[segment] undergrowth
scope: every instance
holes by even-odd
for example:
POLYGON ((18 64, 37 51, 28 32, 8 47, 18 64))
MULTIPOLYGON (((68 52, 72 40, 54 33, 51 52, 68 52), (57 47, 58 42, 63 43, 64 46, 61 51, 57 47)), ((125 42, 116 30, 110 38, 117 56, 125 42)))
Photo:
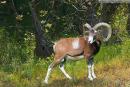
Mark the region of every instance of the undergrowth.
POLYGON ((26 62, 18 64, 17 61, 12 61, 10 65, 6 66, 7 65, 1 65, 0 68, 0 87, 39 87, 43 86, 52 87, 94 87, 129 87, 130 85, 130 75, 129 77, 130 69, 130 59, 129 61, 130 54, 129 56, 130 50, 128 49, 130 49, 129 45, 130 43, 129 39, 126 39, 122 44, 116 45, 107 46, 105 45, 102 46, 100 51, 97 56, 96 54, 95 61, 95 70, 97 77, 98 78, 93 81, 92 82, 87 79, 87 62, 84 58, 83 60, 74 62, 75 61, 67 61, 66 65, 65 63, 65 68, 68 73, 73 77, 73 80, 71 81, 65 78, 64 76, 58 68, 57 66, 53 71, 49 80, 49 85, 44 85, 41 83, 43 80, 46 74, 48 65, 52 62, 53 57, 51 57, 50 56, 49 61, 45 59, 37 59, 32 56, 33 57, 30 56, 26 62))

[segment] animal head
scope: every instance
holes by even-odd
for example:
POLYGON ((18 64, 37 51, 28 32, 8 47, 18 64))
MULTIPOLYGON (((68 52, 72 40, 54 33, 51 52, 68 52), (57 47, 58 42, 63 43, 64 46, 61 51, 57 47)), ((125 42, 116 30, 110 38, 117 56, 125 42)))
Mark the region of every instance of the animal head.
POLYGON ((99 28, 103 29, 105 29, 100 27, 106 27, 108 32, 108 33, 107 37, 102 40, 104 41, 108 41, 111 36, 112 30, 111 31, 111 26, 109 24, 102 22, 97 24, 93 27, 91 27, 88 23, 84 24, 84 27, 88 29, 89 30, 84 32, 88 32, 88 41, 89 43, 93 43, 96 39, 97 34, 102 30, 98 30, 99 28))

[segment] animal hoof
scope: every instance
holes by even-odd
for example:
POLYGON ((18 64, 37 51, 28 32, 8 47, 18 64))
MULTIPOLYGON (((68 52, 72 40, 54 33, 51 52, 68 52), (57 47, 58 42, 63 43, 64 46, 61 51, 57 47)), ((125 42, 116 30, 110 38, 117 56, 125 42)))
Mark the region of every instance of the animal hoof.
POLYGON ((93 79, 96 79, 96 76, 94 74, 93 79))
POLYGON ((89 80, 92 81, 93 81, 93 78, 92 77, 88 77, 89 80))
POLYGON ((45 80, 41 83, 45 84, 48 84, 48 81, 45 80))
POLYGON ((71 80, 74 78, 70 77, 67 79, 71 80))

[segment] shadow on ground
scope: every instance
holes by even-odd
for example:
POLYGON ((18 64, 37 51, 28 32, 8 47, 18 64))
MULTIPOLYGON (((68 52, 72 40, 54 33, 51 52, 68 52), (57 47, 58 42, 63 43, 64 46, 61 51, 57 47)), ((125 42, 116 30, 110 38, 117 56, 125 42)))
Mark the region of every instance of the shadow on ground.
POLYGON ((53 82, 47 85, 42 86, 44 87, 120 87, 120 84, 115 84, 114 82, 107 80, 109 81, 102 79, 96 79, 92 81, 90 81, 86 78, 81 79, 77 80, 79 79, 75 79, 71 81, 67 79, 59 80, 53 80, 53 82))

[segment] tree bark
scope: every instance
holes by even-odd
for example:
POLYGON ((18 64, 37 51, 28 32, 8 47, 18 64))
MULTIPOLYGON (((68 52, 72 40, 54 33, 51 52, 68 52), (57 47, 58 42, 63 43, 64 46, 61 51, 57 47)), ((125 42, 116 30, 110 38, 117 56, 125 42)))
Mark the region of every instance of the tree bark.
POLYGON ((130 4, 128 4, 128 14, 127 27, 127 31, 130 36, 130 4))
POLYGON ((44 57, 45 58, 51 55, 53 51, 52 49, 52 45, 51 47, 50 44, 48 43, 50 43, 45 37, 43 33, 41 24, 37 17, 36 12, 33 6, 33 3, 29 3, 29 5, 32 15, 33 21, 35 28, 35 33, 36 43, 36 47, 34 51, 35 55, 38 57, 44 57))

